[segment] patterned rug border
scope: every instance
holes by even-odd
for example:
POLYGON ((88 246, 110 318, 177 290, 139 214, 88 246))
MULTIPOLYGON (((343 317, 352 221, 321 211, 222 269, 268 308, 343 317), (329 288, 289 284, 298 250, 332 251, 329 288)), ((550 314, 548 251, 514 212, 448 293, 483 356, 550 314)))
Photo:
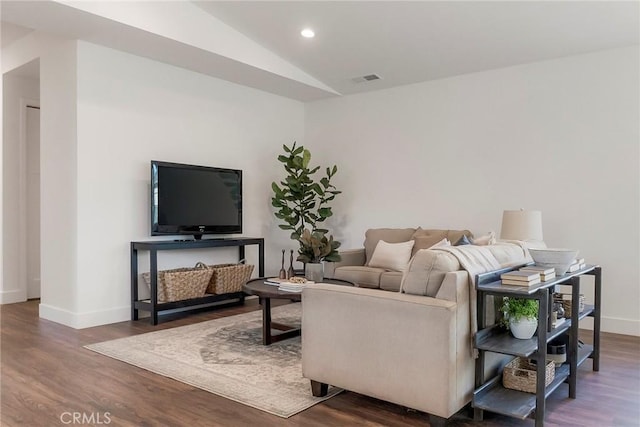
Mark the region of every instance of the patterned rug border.
MULTIPOLYGON (((194 380, 184 373, 185 368, 194 369, 192 366, 183 362, 156 354, 149 354, 153 357, 142 358, 142 362, 139 356, 127 356, 111 349, 115 344, 127 346, 128 342, 135 342, 158 335, 163 337, 199 329, 208 325, 216 325, 219 329, 241 322, 248 322, 262 319, 262 311, 254 311, 178 327, 149 332, 132 336, 115 339, 83 346, 87 350, 115 359, 139 368, 189 385, 228 399, 283 418, 288 418, 301 412, 342 392, 340 388, 330 387, 327 395, 323 397, 313 397, 309 386, 308 392, 308 401, 299 405, 294 409, 287 410, 281 407, 280 412, 261 406, 259 401, 244 400, 240 397, 235 396, 217 388, 194 380), (154 361, 161 358, 171 362, 164 367, 159 365, 154 361)), ((272 315, 274 319, 290 310, 292 306, 299 306, 299 304, 289 304, 284 306, 280 306, 272 309, 272 315)), ((242 385, 237 379, 225 375, 226 381, 242 385)), ((252 399, 246 395, 244 399, 252 399)), ((216 375, 211 371, 209 375, 216 375)))

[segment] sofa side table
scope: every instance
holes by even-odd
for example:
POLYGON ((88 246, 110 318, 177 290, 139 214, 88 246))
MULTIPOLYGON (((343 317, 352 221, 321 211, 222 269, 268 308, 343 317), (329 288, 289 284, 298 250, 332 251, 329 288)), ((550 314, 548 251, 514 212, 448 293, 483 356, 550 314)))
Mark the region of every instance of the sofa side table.
POLYGON ((589 265, 582 269, 530 287, 502 285, 499 276, 510 269, 500 270, 480 275, 476 277, 476 287, 478 294, 478 332, 475 338, 475 346, 480 353, 476 363, 476 389, 473 396, 472 404, 475 420, 481 420, 483 411, 486 410, 522 419, 534 414, 536 427, 542 427, 544 423, 546 398, 565 381, 569 383, 569 398, 577 398, 577 368, 588 358, 593 359, 592 370, 599 371, 601 296, 601 267, 593 265, 589 265), (528 340, 516 339, 497 325, 488 326, 485 317, 486 299, 487 295, 535 299, 539 301, 539 310, 537 335, 528 340), (501 374, 485 382, 485 355, 487 351, 506 355, 530 358, 536 361, 536 394, 530 394, 502 387, 501 374), (547 343, 553 339, 568 334, 569 346, 567 362, 556 368, 554 380, 545 388, 545 365, 547 353, 547 343), (551 328, 550 316, 552 299, 551 294, 557 285, 567 285, 572 287, 571 318, 556 328, 551 328), (580 278, 584 275, 593 275, 595 279, 594 298, 594 305, 586 305, 583 311, 579 312, 580 278), (578 335, 579 321, 588 316, 594 317, 593 345, 579 345, 578 335))

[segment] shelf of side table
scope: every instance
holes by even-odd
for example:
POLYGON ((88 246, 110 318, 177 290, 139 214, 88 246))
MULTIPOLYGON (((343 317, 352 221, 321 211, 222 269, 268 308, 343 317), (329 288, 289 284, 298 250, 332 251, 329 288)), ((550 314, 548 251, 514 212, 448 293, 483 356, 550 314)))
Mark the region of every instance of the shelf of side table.
POLYGON ((478 293, 478 332, 475 338, 475 347, 481 352, 476 365, 476 388, 472 402, 476 420, 482 419, 482 411, 486 410, 522 419, 529 417, 535 412, 535 423, 537 427, 544 426, 545 399, 564 382, 569 382, 569 398, 575 398, 577 385, 577 368, 588 358, 593 358, 593 371, 599 370, 599 346, 601 283, 601 267, 587 265, 584 269, 564 275, 553 280, 529 287, 507 286, 501 284, 499 276, 507 270, 501 270, 478 276, 476 280, 476 286, 478 293), (505 330, 497 326, 485 327, 486 323, 484 316, 487 295, 535 299, 539 301, 538 331, 536 337, 526 340, 515 339, 505 330), (501 385, 501 375, 484 382, 484 355, 485 351, 535 359, 538 365, 537 374, 538 386, 535 394, 508 389, 501 385), (569 334, 569 360, 556 369, 554 380, 546 387, 541 387, 544 380, 544 370, 540 369, 546 360, 546 343, 564 334, 569 334), (551 300, 550 293, 557 285, 568 285, 572 287, 572 313, 577 313, 556 328, 551 328, 549 319, 551 300), (584 275, 595 275, 594 305, 586 305, 582 312, 578 312, 580 287, 579 278, 584 275), (578 321, 588 316, 594 317, 593 345, 578 344, 578 321))

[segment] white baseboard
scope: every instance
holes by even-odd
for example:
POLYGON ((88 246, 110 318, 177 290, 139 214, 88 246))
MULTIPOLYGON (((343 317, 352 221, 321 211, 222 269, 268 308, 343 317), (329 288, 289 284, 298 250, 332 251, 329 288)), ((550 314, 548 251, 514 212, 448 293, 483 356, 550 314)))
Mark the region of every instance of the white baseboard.
POLYGON ((601 329, 603 332, 607 332, 619 334, 636 336, 640 336, 640 321, 627 319, 608 317, 601 317, 601 329))
POLYGON ((94 311, 95 312, 76 313, 63 309, 45 304, 39 304, 39 314, 41 318, 45 319, 71 327, 75 329, 80 329, 125 321, 130 320, 130 309, 128 306, 106 310, 94 311))
POLYGON ((75 314, 67 310, 45 304, 41 303, 39 305, 39 317, 48 320, 65 325, 70 327, 75 328, 75 314))
POLYGON ((9 304, 27 301, 26 290, 22 289, 12 290, 0 291, 0 304, 9 304))
MULTIPOLYGON (((625 335, 640 336, 640 321, 626 319, 607 317, 601 317, 601 332, 605 332, 625 335)), ((593 330, 593 318, 587 317, 580 321, 580 329, 593 330)))
MULTIPOLYGON (((76 313, 57 307, 41 303, 39 306, 39 316, 44 319, 65 325, 76 329, 80 329, 131 320, 131 311, 129 306, 92 312, 76 313)), ((140 318, 144 318, 149 316, 148 312, 140 310, 140 318)), ((256 296, 247 296, 245 300, 256 299, 256 296)), ((166 310, 165 314, 172 312, 166 310)), ((220 304, 226 303, 221 300, 220 304)))

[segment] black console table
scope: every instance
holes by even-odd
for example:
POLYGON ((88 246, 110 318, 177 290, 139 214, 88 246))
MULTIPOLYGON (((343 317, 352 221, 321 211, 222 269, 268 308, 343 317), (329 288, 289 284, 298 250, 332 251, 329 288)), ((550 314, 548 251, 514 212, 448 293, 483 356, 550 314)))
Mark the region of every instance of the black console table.
POLYGON ((237 299, 239 303, 243 303, 245 295, 243 292, 237 292, 219 295, 207 295, 203 297, 179 301, 163 303, 157 303, 157 280, 158 276, 157 263, 157 252, 164 250, 198 249, 222 247, 238 247, 239 260, 245 259, 245 245, 258 245, 258 273, 259 277, 264 277, 264 238, 239 237, 234 238, 191 240, 152 241, 133 241, 130 246, 131 268, 131 320, 139 320, 139 310, 149 311, 151 325, 157 325, 159 312, 169 310, 182 309, 187 310, 191 307, 207 305, 226 300, 237 299), (138 250, 149 252, 150 262, 150 300, 139 300, 138 293, 138 250))
POLYGON ((592 359, 592 371, 599 371, 601 300, 601 267, 596 265, 587 265, 582 269, 530 287, 503 285, 500 280, 500 274, 511 269, 505 269, 476 276, 478 330, 475 339, 475 346, 479 352, 479 356, 476 360, 476 389, 473 396, 472 404, 476 421, 482 420, 484 410, 486 410, 521 419, 534 415, 536 427, 542 427, 544 423, 546 398, 563 383, 567 381, 569 398, 576 398, 578 367, 588 358, 592 359), (534 299, 539 302, 537 335, 528 340, 516 339, 496 325, 490 326, 485 319, 486 295, 534 299), (536 360, 536 393, 532 394, 504 388, 499 375, 485 382, 485 352, 529 358, 536 360), (555 379, 545 387, 545 367, 547 352, 547 343, 553 339, 568 334, 568 348, 567 361, 555 370, 555 379), (550 319, 552 298, 552 293, 557 285, 570 286, 572 290, 571 317, 556 328, 552 328, 550 319), (585 305, 583 312, 579 311, 580 279, 584 275, 594 275, 594 305, 585 305), (588 316, 593 317, 593 345, 579 345, 578 333, 579 321, 588 316))

